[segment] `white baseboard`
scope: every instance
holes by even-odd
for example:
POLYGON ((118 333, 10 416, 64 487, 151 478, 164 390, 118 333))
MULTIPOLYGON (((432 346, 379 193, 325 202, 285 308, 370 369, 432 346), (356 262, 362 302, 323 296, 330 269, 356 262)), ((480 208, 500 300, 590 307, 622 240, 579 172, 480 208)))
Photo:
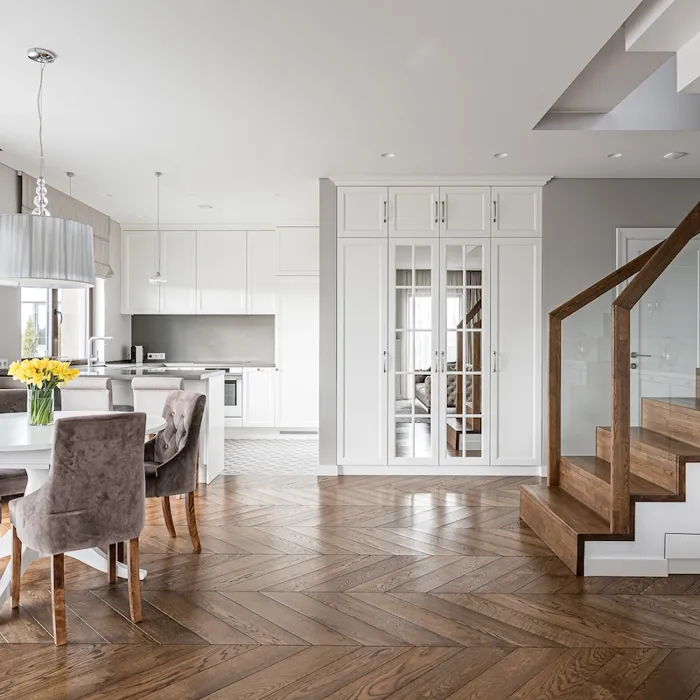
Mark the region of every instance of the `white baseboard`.
POLYGON ((339 473, 339 469, 337 465, 317 465, 317 476, 337 476, 339 473))
POLYGON ((439 465, 415 466, 403 465, 399 466, 377 465, 344 465, 336 467, 338 475, 377 476, 393 475, 398 476, 541 476, 542 468, 538 466, 455 466, 439 465))
POLYGON ((666 577, 670 572, 670 562, 662 557, 647 558, 643 557, 584 557, 584 576, 590 576, 639 577, 666 577))
POLYGON ((309 432, 285 432, 275 428, 257 428, 225 427, 225 439, 235 440, 236 439, 258 439, 262 440, 277 439, 299 439, 301 440, 318 439, 318 434, 309 432))
POLYGON ((668 561, 668 570, 669 574, 700 574, 700 559, 672 559, 668 561))

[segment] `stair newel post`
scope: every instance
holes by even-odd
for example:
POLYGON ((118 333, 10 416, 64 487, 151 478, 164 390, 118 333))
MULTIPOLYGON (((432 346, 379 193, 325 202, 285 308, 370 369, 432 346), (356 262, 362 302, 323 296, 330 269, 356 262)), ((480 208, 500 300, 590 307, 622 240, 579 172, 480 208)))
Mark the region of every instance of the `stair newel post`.
POLYGON ((611 532, 619 534, 629 534, 631 530, 629 478, 630 466, 630 310, 613 303, 612 313, 612 440, 610 526, 611 532))
POLYGON ((561 414, 562 392, 561 386, 562 372, 562 319, 553 311, 549 317, 548 383, 548 414, 547 449, 548 461, 547 482, 550 487, 558 486, 559 482, 561 449, 561 414))

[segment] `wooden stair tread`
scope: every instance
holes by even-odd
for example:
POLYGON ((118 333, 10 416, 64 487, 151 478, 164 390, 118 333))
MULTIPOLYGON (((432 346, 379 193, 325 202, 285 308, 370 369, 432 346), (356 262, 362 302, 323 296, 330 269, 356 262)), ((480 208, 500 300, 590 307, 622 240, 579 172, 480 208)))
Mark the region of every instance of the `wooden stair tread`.
MULTIPOLYGON (((673 455, 685 461, 700 461, 700 448, 696 446, 677 440, 662 434, 643 427, 632 427, 630 430, 630 440, 650 448, 673 455)), ((610 426, 604 426, 599 429, 608 432, 612 432, 610 426)))
POLYGON ((578 535, 610 535, 610 528, 608 523, 595 512, 558 487, 549 487, 545 484, 521 486, 521 490, 527 493, 529 497, 536 501, 553 515, 572 532, 578 535))
MULTIPOLYGON (((584 471, 609 485, 611 478, 611 464, 600 457, 592 456, 567 456, 561 458, 576 468, 584 471)), ((639 498, 650 499, 658 498, 662 500, 675 497, 674 493, 640 477, 634 473, 630 473, 630 496, 639 498)))
POLYGON ((700 412, 700 399, 695 397, 644 397, 643 401, 653 402, 675 406, 700 412))

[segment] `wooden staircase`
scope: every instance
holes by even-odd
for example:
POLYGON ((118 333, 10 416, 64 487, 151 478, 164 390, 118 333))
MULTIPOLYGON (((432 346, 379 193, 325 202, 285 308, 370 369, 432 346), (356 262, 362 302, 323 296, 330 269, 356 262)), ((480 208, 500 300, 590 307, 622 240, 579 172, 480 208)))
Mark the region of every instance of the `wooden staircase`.
POLYGON ((700 233, 700 207, 699 203, 669 238, 598 282, 550 313, 549 334, 548 469, 547 485, 521 486, 520 516, 575 574, 584 575, 584 542, 596 540, 634 540, 635 503, 655 501, 685 501, 685 463, 700 461, 700 369, 696 374, 696 398, 642 398, 641 427, 630 427, 630 310, 693 237, 700 233), (612 304, 612 426, 596 428, 596 454, 592 456, 561 456, 561 345, 563 320, 628 279, 636 275, 612 304))

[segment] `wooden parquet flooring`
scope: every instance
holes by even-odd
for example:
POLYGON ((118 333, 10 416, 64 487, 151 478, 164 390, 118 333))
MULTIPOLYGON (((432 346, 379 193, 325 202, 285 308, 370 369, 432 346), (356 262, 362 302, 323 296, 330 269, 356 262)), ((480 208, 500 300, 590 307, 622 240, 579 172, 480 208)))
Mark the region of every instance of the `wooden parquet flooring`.
POLYGON ((184 501, 172 501, 178 538, 169 539, 157 502, 150 504, 142 542, 142 564, 150 572, 143 584, 144 622, 137 626, 129 622, 126 583, 109 586, 105 575, 67 559, 68 647, 55 648, 51 641, 48 559, 33 563, 23 580, 21 609, 0 612, 0 698, 218 700, 375 699, 592 700, 700 700, 700 575, 680 575, 667 578, 575 578, 518 518, 519 486, 537 479, 484 477, 302 477, 277 478, 221 477, 197 493, 197 508, 203 552, 191 552, 184 516, 184 501))

